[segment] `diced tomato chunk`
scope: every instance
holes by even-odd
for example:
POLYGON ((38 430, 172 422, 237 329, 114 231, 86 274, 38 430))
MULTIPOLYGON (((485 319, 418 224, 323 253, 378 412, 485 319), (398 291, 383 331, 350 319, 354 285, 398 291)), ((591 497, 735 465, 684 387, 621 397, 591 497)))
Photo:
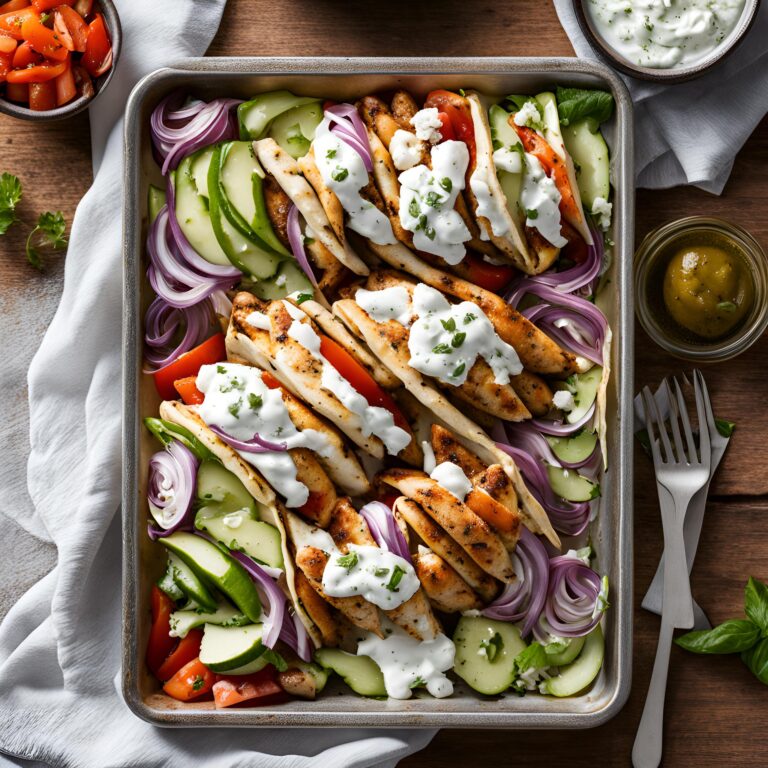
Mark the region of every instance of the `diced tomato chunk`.
POLYGON ((96 14, 95 19, 89 24, 85 49, 82 59, 82 64, 93 78, 98 77, 110 68, 112 64, 112 50, 106 26, 102 14, 96 14))
POLYGON ((54 18, 54 28, 58 34, 62 35, 66 34, 71 41, 72 46, 70 49, 81 53, 85 51, 88 33, 88 25, 80 15, 74 10, 68 6, 61 6, 55 11, 54 18))
POLYGON ((47 58, 62 61, 68 57, 69 52, 55 32, 44 25, 38 18, 28 17, 21 23, 21 34, 24 40, 28 41, 34 50, 47 58))
POLYGON ((157 390, 161 397, 167 400, 171 400, 177 398, 177 391, 174 386, 175 381, 192 376, 196 376, 201 366, 226 360, 225 336, 221 333, 217 333, 193 349, 181 355, 173 362, 153 373, 157 390))
POLYGON ((29 90, 29 108, 35 111, 47 111, 53 109, 57 106, 56 95, 57 92, 54 79, 37 83, 30 83, 29 90))
POLYGON ((284 700, 288 697, 276 681, 276 670, 271 664, 260 671, 251 675, 233 676, 220 675, 213 687, 214 700, 216 708, 222 708, 237 705, 247 701, 252 705, 262 706, 284 700))
POLYGON ((204 403, 204 394, 197 389, 196 385, 197 375, 175 380, 174 387, 181 397, 184 403, 188 405, 196 405, 204 403))
POLYGON ((191 629, 170 654, 159 668, 156 675, 159 680, 166 681, 172 678, 176 673, 190 662, 199 656, 203 633, 201 629, 191 629))
POLYGON ((188 701, 197 699, 209 693, 213 688, 217 678, 216 674, 209 670, 199 659, 195 658, 184 666, 163 686, 163 690, 169 695, 180 701, 188 701))

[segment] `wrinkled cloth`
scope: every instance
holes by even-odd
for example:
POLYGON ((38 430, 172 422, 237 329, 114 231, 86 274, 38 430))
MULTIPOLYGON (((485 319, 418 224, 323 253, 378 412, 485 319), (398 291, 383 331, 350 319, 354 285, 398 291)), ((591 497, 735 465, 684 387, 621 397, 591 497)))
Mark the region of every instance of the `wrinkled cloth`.
MULTIPOLYGON (((658 84, 635 79, 619 73, 630 90, 635 107, 635 161, 638 186, 644 188, 664 188, 689 184, 715 194, 721 193, 730 175, 736 155, 768 110, 768 4, 762 2, 753 26, 741 43, 727 58, 706 74, 689 82, 674 84, 658 84)), ((597 60, 597 55, 582 33, 570 0, 554 0, 558 16, 578 56, 597 60)))
MULTIPOLYGON (((72 226, 61 303, 28 372, 31 452, 28 465, 28 485, 35 512, 31 517, 17 513, 17 522, 35 536, 56 543, 58 564, 13 606, 0 627, 0 753, 61 768, 166 768, 255 766, 273 768, 394 766, 400 758, 427 745, 435 731, 352 729, 302 730, 258 729, 160 729, 133 715, 120 696, 121 546, 119 505, 121 477, 121 219, 123 180, 123 112, 129 92, 142 76, 181 57, 203 55, 220 23, 225 0, 163 0, 162 13, 148 0, 117 0, 123 29, 123 49, 112 83, 90 113, 95 182, 79 204, 72 226)), ((0 764, 16 764, 14 760, 0 756, 0 764)))

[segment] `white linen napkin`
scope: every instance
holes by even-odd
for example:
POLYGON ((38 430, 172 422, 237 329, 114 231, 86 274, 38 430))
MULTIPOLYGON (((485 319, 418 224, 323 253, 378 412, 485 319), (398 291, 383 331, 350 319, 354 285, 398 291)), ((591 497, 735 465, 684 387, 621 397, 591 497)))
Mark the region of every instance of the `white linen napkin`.
MULTIPOLYGON (((638 186, 645 188, 666 188, 689 183, 715 194, 721 193, 729 177, 736 154, 768 110, 768 47, 765 42, 768 35, 768 4, 762 3, 753 27, 737 49, 710 72, 697 79, 684 83, 668 85, 647 82, 621 75, 629 88, 635 105, 635 160, 638 186)), ((571 0, 554 0, 558 16, 577 54, 581 57, 596 59, 596 54, 580 30, 571 0)))
POLYGON ((27 481, 35 508, 34 519, 19 520, 26 530, 44 537, 46 530, 58 550, 58 564, 10 610, 0 629, 0 753, 65 768, 179 767, 257 766, 271 768, 394 766, 400 758, 427 745, 435 731, 352 729, 302 730, 157 729, 133 715, 120 697, 121 550, 119 506, 121 473, 121 229, 123 150, 122 111, 131 88, 143 75, 180 57, 203 55, 218 27, 226 0, 163 0, 161 9, 153 0, 117 0, 123 28, 123 50, 112 84, 90 113, 95 181, 78 207, 72 227, 62 300, 29 372, 31 447, 27 481))

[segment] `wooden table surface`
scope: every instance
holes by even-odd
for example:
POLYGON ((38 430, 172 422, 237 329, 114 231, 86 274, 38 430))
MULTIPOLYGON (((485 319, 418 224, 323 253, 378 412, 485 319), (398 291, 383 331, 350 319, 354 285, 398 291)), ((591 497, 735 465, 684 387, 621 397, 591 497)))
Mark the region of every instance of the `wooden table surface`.
MULTIPOLYGON (((486 0, 399 1, 365 4, 325 0, 230 0, 219 32, 208 52, 213 55, 574 55, 551 4, 537 0, 492 3, 486 0)), ((693 592, 713 622, 742 615, 742 588, 749 574, 768 579, 768 408, 768 334, 740 359, 705 369, 717 414, 738 421, 737 431, 711 491, 711 499, 693 577, 693 592)), ((707 658, 690 655, 674 648, 669 684, 664 765, 669 766, 755 766, 768 764, 768 689, 755 680, 735 657, 707 658)), ((654 656, 658 619, 636 608, 633 691, 628 704, 614 720, 596 730, 577 732, 442 731, 426 750, 402 762, 407 767, 503 765, 584 767, 628 765, 654 656)), ((70 222, 77 203, 90 182, 89 131, 83 114, 63 124, 37 127, 0 117, 0 169, 18 174, 26 186, 23 211, 29 216, 52 205, 61 208, 70 222)), ((722 198, 689 188, 637 193, 637 238, 664 221, 695 213, 718 215, 745 226, 768 248, 768 120, 764 120, 742 150, 722 198)), ((41 310, 21 351, 12 351, 17 371, 29 357, 53 312, 61 284, 62 263, 54 263, 46 275, 38 275, 25 265, 22 237, 10 235, 0 242, 0 311, 3 336, 8 332, 8 321, 30 303, 41 310)), ((635 601, 638 606, 661 551, 661 530, 650 464, 640 452, 635 459, 635 601)), ((681 369, 681 364, 657 349, 638 328, 636 347, 637 386, 658 381, 663 375, 681 369)), ((17 404, 26 395, 19 375, 7 382, 17 404)))

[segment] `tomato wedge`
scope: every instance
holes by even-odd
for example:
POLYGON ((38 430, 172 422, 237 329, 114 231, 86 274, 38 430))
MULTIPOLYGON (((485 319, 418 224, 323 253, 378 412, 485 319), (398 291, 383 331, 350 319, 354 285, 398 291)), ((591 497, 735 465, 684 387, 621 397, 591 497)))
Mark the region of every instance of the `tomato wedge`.
POLYGON ((343 377, 349 381, 350 385, 368 401, 369 405, 384 408, 392 413, 395 424, 410 433, 410 426, 391 396, 380 387, 368 372, 349 352, 336 342, 327 336, 321 335, 320 340, 320 352, 343 377))
POLYGON ((0 82, 5 82, 7 74, 11 71, 12 67, 12 61, 13 57, 11 53, 0 53, 0 82))
POLYGON ((42 56, 32 49, 31 45, 26 41, 18 45, 13 57, 13 69, 24 69, 33 65, 42 63, 44 60, 42 56))
POLYGON ((496 265, 488 263, 480 257, 468 252, 462 263, 466 270, 468 281, 488 290, 495 292, 499 291, 508 285, 517 273, 516 269, 510 265, 496 265))
POLYGON ((453 140, 457 139, 449 116, 446 112, 438 112, 438 117, 443 125, 440 127, 441 141, 453 140))
MULTIPOLYGON (((426 108, 437 108, 439 112, 446 114, 453 130, 455 139, 464 142, 467 146, 470 156, 470 168, 475 166, 476 147, 473 124, 469 104, 466 98, 459 94, 444 90, 436 90, 428 94, 425 104, 426 108)), ((443 141, 448 138, 443 134, 443 141)))
POLYGON ((159 668, 156 674, 159 680, 166 681, 170 679, 180 670, 190 662, 197 658, 199 654, 203 635, 203 631, 199 629, 191 629, 183 639, 181 639, 176 647, 168 656, 159 668))
POLYGON ((73 70, 70 62, 68 60, 66 70, 53 81, 55 88, 56 106, 62 106, 75 98, 77 92, 73 70))
POLYGON ((193 349, 183 354, 173 362, 155 372, 154 376, 156 388, 161 397, 166 400, 171 400, 177 398, 177 391, 174 387, 175 381, 196 375, 202 365, 225 361, 226 355, 225 336, 221 333, 217 333, 193 349))
POLYGON ((209 670, 199 659, 195 658, 182 667, 163 687, 164 691, 173 698, 183 702, 197 699, 210 692, 216 682, 216 674, 209 670))
POLYGON ((153 585, 151 596, 152 622, 146 657, 148 667, 157 676, 159 670, 177 644, 177 639, 169 636, 170 628, 170 615, 175 609, 175 605, 171 598, 160 589, 157 585, 153 585))
POLYGON ((67 68, 68 64, 65 60, 57 63, 46 63, 30 66, 26 69, 14 70, 8 73, 7 77, 8 83, 25 83, 29 84, 38 83, 44 83, 57 77, 63 73, 67 68))
POLYGON ((204 394, 197 389, 196 385, 197 375, 176 380, 173 385, 176 391, 180 395, 183 402, 188 405, 198 405, 204 403, 204 394))
POLYGON ((249 701, 254 705, 262 706, 286 699, 287 695, 276 681, 276 672, 274 667, 270 665, 259 672, 250 675, 236 676, 220 675, 218 680, 213 687, 214 700, 216 708, 223 708, 249 701))
POLYGON ((5 14, 20 10, 28 7, 30 4, 29 0, 8 0, 10 1, 0 5, 0 14, 5 14))
POLYGON ((28 103, 29 99, 29 87, 27 84, 17 83, 7 83, 5 90, 5 97, 10 101, 21 103, 28 103))
POLYGON ((33 49, 47 58, 63 62, 68 56, 69 52, 53 29, 50 29, 40 22, 39 18, 28 17, 21 23, 21 34, 24 39, 29 42, 33 49))
POLYGON ((69 49, 79 52, 85 52, 88 30, 88 25, 80 15, 69 6, 63 5, 55 10, 54 19, 54 30, 61 36, 68 36, 73 46, 69 49))
POLYGON ((0 15, 0 30, 18 40, 24 39, 21 29, 24 22, 30 19, 39 22, 39 15, 32 7, 26 7, 25 8, 0 15))
POLYGON ((31 0, 32 5, 37 11, 41 13, 62 5, 70 6, 74 4, 74 0, 31 0))
POLYGON ((82 59, 82 64, 92 77, 98 77, 110 68, 112 64, 112 49, 102 14, 96 14, 95 19, 88 25, 88 29, 85 50, 82 59))
POLYGON ((37 83, 30 83, 29 88, 29 108, 35 111, 46 111, 57 107, 56 89, 55 80, 48 80, 48 81, 37 83))
POLYGON ((0 34, 0 54, 13 54, 16 50, 19 42, 14 38, 6 34, 0 34))
POLYGON ((581 217, 568 176, 567 169, 564 162, 555 152, 549 143, 534 130, 526 126, 517 126, 512 120, 510 124, 517 132, 526 153, 531 154, 537 158, 546 172, 554 181, 557 188, 561 195, 561 199, 559 207, 562 214, 572 220, 578 221, 581 217))

